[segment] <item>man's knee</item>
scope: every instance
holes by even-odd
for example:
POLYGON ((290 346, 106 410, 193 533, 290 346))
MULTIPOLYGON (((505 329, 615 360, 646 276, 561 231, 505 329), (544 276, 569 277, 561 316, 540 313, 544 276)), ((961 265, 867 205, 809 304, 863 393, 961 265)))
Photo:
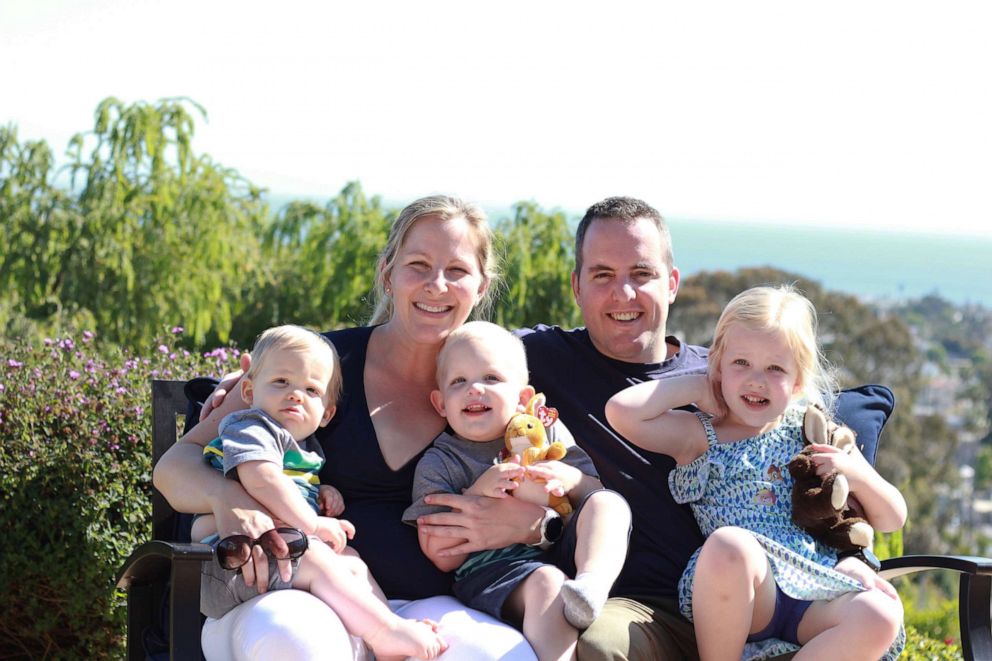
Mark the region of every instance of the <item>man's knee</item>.
POLYGON ((578 658, 584 661, 647 661, 651 660, 674 661, 693 657, 692 625, 675 615, 658 608, 628 598, 612 598, 607 601, 602 613, 585 632, 581 634, 578 643, 578 658), (684 653, 682 648, 688 648, 690 652, 684 653))

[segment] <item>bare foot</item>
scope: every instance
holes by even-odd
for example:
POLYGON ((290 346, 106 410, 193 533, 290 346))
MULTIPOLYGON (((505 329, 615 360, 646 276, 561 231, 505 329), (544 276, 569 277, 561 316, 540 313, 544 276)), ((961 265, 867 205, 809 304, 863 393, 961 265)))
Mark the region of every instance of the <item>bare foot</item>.
POLYGON ((377 659, 382 659, 411 657, 428 660, 435 659, 447 649, 447 645, 437 632, 437 624, 430 620, 410 620, 397 617, 381 627, 373 634, 365 638, 365 641, 375 654, 377 659))

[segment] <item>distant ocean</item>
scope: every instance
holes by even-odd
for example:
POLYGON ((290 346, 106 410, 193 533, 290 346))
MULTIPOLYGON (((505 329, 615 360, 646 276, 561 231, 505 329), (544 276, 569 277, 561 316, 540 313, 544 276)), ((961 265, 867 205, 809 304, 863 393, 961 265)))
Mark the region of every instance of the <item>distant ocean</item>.
MULTIPOLYGON (((675 252, 675 260, 683 277, 702 271, 732 270, 752 266, 770 266, 804 276, 819 283, 827 289, 849 293, 871 301, 892 302, 936 294, 957 304, 978 304, 992 310, 992 237, 911 233, 895 233, 859 229, 690 220, 668 216, 675 252)), ((486 205, 486 210, 493 221, 512 216, 511 208, 486 205)), ((277 209, 291 200, 304 198, 269 194, 270 205, 277 209)), ((582 212, 567 211, 573 229, 582 212)), ((386 206, 398 208, 403 204, 387 201, 386 206)), ((314 203, 323 204, 323 200, 313 198, 314 203)))
POLYGON ((801 275, 818 282, 827 289, 850 293, 871 301, 896 301, 936 294, 952 302, 978 304, 992 310, 992 237, 890 233, 878 231, 682 220, 675 218, 669 220, 675 251, 674 257, 683 277, 702 271, 731 270, 749 266, 771 266, 801 275))

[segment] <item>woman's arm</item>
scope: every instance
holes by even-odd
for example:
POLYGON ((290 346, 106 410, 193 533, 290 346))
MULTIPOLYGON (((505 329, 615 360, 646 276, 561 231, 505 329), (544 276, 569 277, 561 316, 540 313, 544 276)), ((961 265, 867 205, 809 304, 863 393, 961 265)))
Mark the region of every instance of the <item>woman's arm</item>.
POLYGON ((445 555, 441 553, 462 543, 466 540, 450 537, 439 537, 427 533, 424 528, 418 525, 418 539, 422 553, 440 570, 444 572, 453 571, 462 565, 469 556, 469 552, 445 555))
MULTIPOLYGON (((218 492, 228 492, 226 482, 233 482, 205 463, 202 457, 203 448, 218 435, 219 423, 228 413, 248 407, 239 395, 225 398, 220 406, 214 408, 160 458, 153 471, 153 483, 174 509, 181 512, 198 513, 216 512, 214 506, 217 502, 218 492)), ((226 500, 221 497, 221 504, 226 504, 226 500)))
POLYGON ((608 401, 605 408, 606 417, 612 427, 633 443, 643 448, 673 457, 680 464, 690 463, 706 450, 705 434, 695 415, 686 411, 674 410, 679 407, 694 404, 703 411, 712 412, 718 409, 708 377, 704 375, 688 375, 644 382, 622 390, 608 401))
POLYGON ((497 498, 447 493, 436 493, 425 496, 425 503, 450 507, 452 511, 424 515, 418 518, 418 529, 431 536, 460 539, 461 543, 438 552, 438 556, 454 556, 459 554, 506 547, 515 543, 536 544, 541 541, 541 525, 546 508, 515 498, 497 498))
MULTIPOLYGON (((240 397, 227 397, 223 406, 214 410, 176 443, 158 460, 153 472, 153 483, 176 511, 194 513, 213 513, 217 526, 217 531, 221 538, 234 534, 244 534, 255 538, 274 527, 273 519, 256 501, 249 496, 239 482, 227 478, 207 464, 202 458, 202 448, 216 436, 219 421, 232 410, 245 407, 240 397)), ((260 547, 255 546, 256 562, 245 565, 242 569, 247 586, 254 584, 257 572, 259 591, 264 592, 267 586, 268 564, 260 547)), ((288 581, 291 577, 290 562, 279 562, 281 576, 288 581)))

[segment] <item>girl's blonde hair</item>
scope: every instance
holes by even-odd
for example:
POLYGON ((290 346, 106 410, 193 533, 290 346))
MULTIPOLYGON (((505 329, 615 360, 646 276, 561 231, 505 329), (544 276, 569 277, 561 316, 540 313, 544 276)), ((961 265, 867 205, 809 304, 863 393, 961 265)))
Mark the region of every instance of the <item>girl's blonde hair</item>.
MULTIPOLYGON (((813 304, 792 286, 784 285, 776 287, 764 286, 748 289, 734 297, 724 309, 717 323, 713 341, 708 356, 708 367, 710 374, 716 374, 725 349, 726 334, 732 325, 740 323, 752 331, 783 331, 797 363, 801 390, 797 397, 821 405, 829 411, 833 402, 836 382, 817 342, 817 315, 813 304)), ((721 405, 725 407, 718 383, 714 383, 714 393, 721 405)))
POLYGON ((411 229, 418 220, 428 216, 437 217, 443 221, 460 217, 465 218, 475 238, 477 257, 481 274, 489 284, 485 293, 475 308, 475 316, 486 316, 492 304, 498 272, 493 245, 493 236, 484 211, 476 205, 451 196, 435 195, 419 199, 406 206, 393 222, 386 244, 378 259, 373 290, 374 310, 368 325, 380 324, 388 320, 393 314, 393 303, 391 295, 386 292, 385 283, 386 277, 394 265, 396 256, 411 229))

